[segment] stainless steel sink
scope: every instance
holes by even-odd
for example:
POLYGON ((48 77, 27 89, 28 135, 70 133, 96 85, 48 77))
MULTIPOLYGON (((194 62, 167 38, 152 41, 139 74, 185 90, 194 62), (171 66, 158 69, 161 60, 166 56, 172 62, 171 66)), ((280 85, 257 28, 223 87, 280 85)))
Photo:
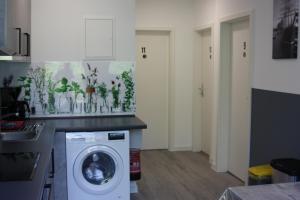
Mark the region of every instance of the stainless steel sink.
POLYGON ((45 124, 42 122, 36 122, 34 123, 26 124, 24 128, 21 130, 15 131, 1 132, 0 135, 0 141, 9 141, 13 142, 18 141, 35 141, 39 138, 40 134, 43 129, 45 124))

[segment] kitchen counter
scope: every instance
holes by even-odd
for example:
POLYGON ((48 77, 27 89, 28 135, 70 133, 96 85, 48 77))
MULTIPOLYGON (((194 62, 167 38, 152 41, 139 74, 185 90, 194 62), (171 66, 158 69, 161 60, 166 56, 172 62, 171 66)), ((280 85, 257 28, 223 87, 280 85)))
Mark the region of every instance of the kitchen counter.
POLYGON ((263 185, 256 186, 236 187, 227 189, 223 196, 219 199, 222 200, 296 200, 300 199, 300 183, 285 183, 281 184, 277 184, 263 185))
POLYGON ((40 152, 40 160, 39 160, 35 175, 32 181, 4 182, 0 182, 0 200, 41 200, 45 178, 47 176, 48 166, 50 162, 52 149, 54 145, 54 137, 56 132, 98 131, 119 130, 133 130, 144 129, 147 127, 145 123, 135 116, 123 116, 121 117, 100 117, 56 119, 35 119, 31 121, 46 121, 45 126, 38 140, 34 142, 0 142, 0 153, 23 152, 40 152))
MULTIPOLYGON (((51 119, 51 118, 46 120, 48 124, 50 124, 54 127, 56 132, 70 132, 91 131, 104 131, 111 130, 109 131, 118 130, 124 130, 143 129, 147 128, 146 124, 139 119, 139 118, 132 116, 124 116, 120 117, 120 116, 116 117, 112 116, 114 117, 98 117, 80 118, 74 117, 76 118, 65 118, 57 119, 59 118, 51 119)), ((34 119, 37 120, 39 119, 34 119)))

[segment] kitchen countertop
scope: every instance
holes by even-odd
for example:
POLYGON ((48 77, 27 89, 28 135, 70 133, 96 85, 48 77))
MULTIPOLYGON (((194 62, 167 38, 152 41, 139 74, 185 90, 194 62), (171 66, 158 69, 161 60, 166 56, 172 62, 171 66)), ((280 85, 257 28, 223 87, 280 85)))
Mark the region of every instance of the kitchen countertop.
POLYGON ((277 184, 261 185, 255 186, 237 187, 229 188, 220 199, 221 200, 296 200, 300 199, 300 183, 284 183, 282 184, 277 184))
POLYGON ((0 196, 1 200, 40 200, 42 195, 46 174, 51 157, 51 153, 54 143, 54 136, 56 132, 98 131, 119 130, 134 130, 147 128, 147 125, 138 118, 134 116, 116 116, 112 117, 100 117, 78 118, 69 118, 53 119, 49 118, 37 119, 31 121, 46 121, 45 126, 39 138, 36 142, 29 141, 25 142, 0 142, 0 153, 23 152, 40 152, 40 160, 39 160, 35 175, 32 181, 1 182, 0 183, 0 196))

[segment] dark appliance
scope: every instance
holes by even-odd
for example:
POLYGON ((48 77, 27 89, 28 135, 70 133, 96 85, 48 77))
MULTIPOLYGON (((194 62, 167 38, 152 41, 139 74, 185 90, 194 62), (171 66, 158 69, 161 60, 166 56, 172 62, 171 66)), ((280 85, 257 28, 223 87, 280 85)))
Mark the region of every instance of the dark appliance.
POLYGON ((30 110, 29 104, 25 101, 18 101, 18 98, 21 91, 21 87, 3 87, 5 88, 0 88, 1 97, 0 101, 1 105, 1 119, 12 120, 19 120, 27 118, 29 116, 30 110))
POLYGON ((271 161, 272 171, 273 172, 272 175, 273 183, 281 183, 296 182, 300 181, 300 160, 298 159, 290 158, 286 158, 284 159, 274 159, 271 161))
POLYGON ((35 174, 38 163, 40 157, 40 153, 36 152, 18 152, 14 153, 0 153, 0 181, 28 181, 32 180, 35 174))

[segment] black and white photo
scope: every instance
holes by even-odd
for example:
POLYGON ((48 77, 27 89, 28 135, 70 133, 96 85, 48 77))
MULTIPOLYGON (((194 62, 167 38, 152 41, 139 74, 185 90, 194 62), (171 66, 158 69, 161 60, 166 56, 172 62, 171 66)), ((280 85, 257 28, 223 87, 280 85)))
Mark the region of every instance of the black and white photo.
POLYGON ((297 58, 298 40, 298 27, 299 5, 299 0, 274 0, 274 5, 273 28, 273 59, 290 59, 297 58))

